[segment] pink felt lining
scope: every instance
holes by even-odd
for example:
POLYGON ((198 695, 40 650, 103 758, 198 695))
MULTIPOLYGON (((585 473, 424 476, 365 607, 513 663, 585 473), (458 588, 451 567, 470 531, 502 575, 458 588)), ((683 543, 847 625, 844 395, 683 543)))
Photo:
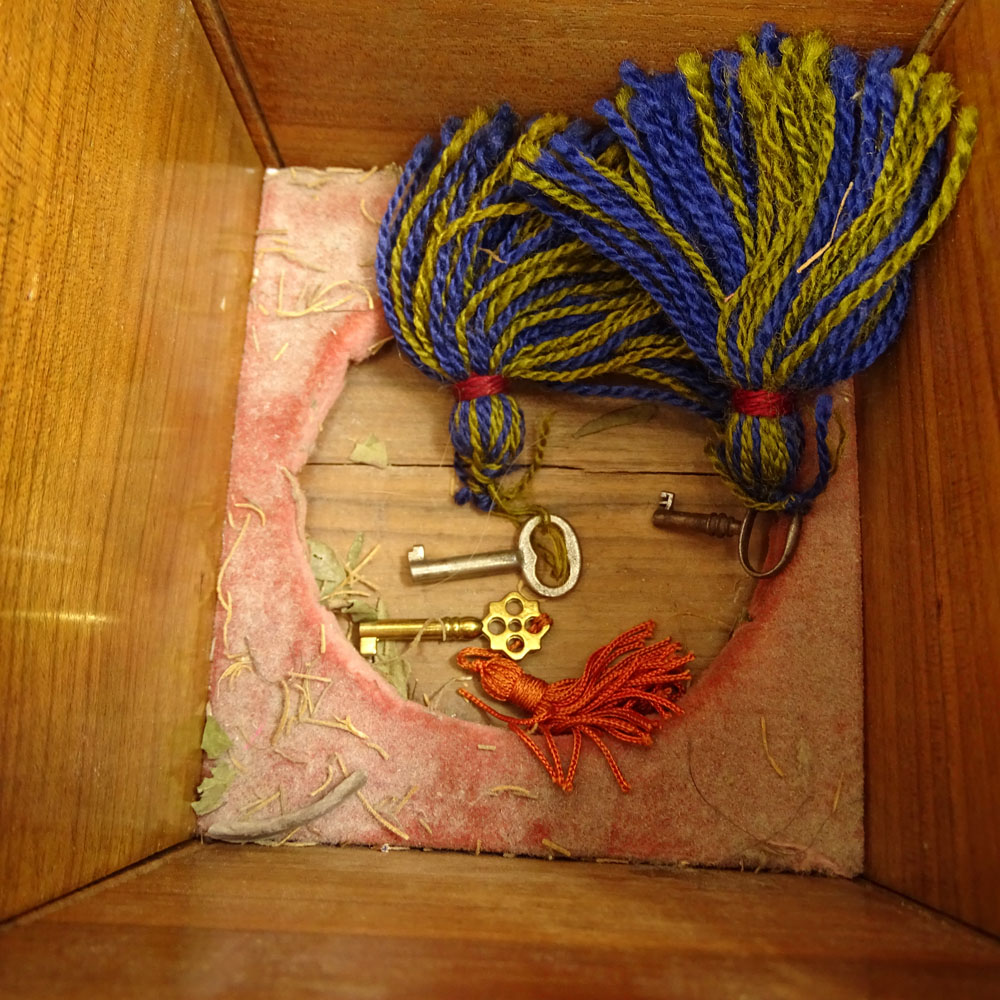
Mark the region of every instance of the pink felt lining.
MULTIPOLYGON (((553 841, 574 855, 856 874, 862 863, 862 693, 858 495, 852 407, 841 406, 849 441, 831 486, 806 522, 797 556, 786 573, 756 589, 750 617, 683 701, 685 715, 662 728, 652 748, 613 747, 635 791, 622 795, 596 748, 585 748, 574 793, 557 790, 512 733, 450 718, 399 698, 345 640, 333 615, 320 606, 304 549, 305 506, 295 480, 353 362, 362 361, 373 343, 389 334, 379 309, 370 310, 361 295, 352 311, 281 319, 271 310, 282 270, 286 304, 311 270, 281 253, 259 253, 238 402, 229 495, 233 527, 225 526, 210 696, 214 714, 232 738, 239 771, 222 806, 201 819, 202 828, 236 819, 280 788, 281 795, 265 809, 291 811, 308 802, 341 761, 368 774, 365 796, 408 840, 388 830, 355 798, 292 838, 333 843, 391 844, 546 855, 553 841), (321 676, 331 683, 308 682, 313 700, 325 690, 315 716, 333 721, 346 718, 367 740, 340 729, 294 724, 272 745, 288 689, 293 712, 299 697, 291 671, 321 676), (251 650, 255 668, 219 679, 245 649, 251 650), (539 797, 490 792, 500 785, 524 786, 539 797), (397 815, 394 806, 415 788, 397 815)), ((370 272, 358 263, 374 256, 375 227, 357 210, 360 195, 376 218, 383 210, 395 179, 384 171, 365 179, 338 173, 311 187, 284 170, 269 173, 264 186, 260 231, 294 231, 296 255, 309 246, 311 267, 371 285, 370 272)))

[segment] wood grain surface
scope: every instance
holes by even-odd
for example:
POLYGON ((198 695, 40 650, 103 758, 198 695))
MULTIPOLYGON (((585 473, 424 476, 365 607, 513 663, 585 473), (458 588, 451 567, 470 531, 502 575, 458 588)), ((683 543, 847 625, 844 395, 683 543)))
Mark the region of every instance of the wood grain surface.
POLYGON ((400 851, 383 853, 354 848, 277 849, 195 845, 54 907, 0 934, 0 993, 17 998, 89 998, 95 995, 176 997, 305 998, 418 997, 450 998, 641 997, 851 1000, 940 996, 986 1000, 1000 996, 1000 945, 872 886, 831 879, 400 851))
MULTIPOLYGON (((527 657, 523 666, 549 681, 580 675, 589 654, 632 625, 651 618, 658 623, 658 637, 670 635, 696 653, 695 675, 713 659, 744 615, 754 584, 738 565, 736 539, 719 540, 685 532, 667 532, 651 527, 660 490, 675 490, 679 509, 707 512, 719 509, 740 518, 744 510, 711 468, 703 448, 708 428, 704 421, 671 407, 641 407, 618 400, 597 400, 519 386, 517 393, 532 435, 547 414, 550 428, 544 463, 532 486, 532 498, 571 523, 581 541, 583 569, 579 583, 569 594, 540 604, 555 619, 541 652, 527 657), (609 413, 642 417, 637 422, 580 436, 597 419, 609 413)), ((405 555, 414 544, 425 544, 428 559, 513 548, 519 529, 509 520, 458 507, 451 499, 456 487, 448 429, 452 401, 390 347, 362 365, 352 366, 344 391, 331 411, 299 483, 308 499, 307 532, 344 554, 359 531, 366 534, 365 552, 377 542, 380 548, 364 570, 393 617, 479 616, 515 586, 530 595, 510 573, 413 585, 405 555), (372 433, 385 444, 391 465, 385 470, 349 462, 350 451, 372 433)), ((484 716, 453 693, 458 681, 452 655, 461 646, 427 641, 406 653, 418 702, 426 695, 440 711, 480 721, 484 716)))
POLYGON ((0 311, 4 318, 4 346, 0 353, 0 468, 5 473, 0 512, 0 918, 38 904, 190 836, 195 820, 187 804, 197 780, 217 560, 261 168, 196 16, 186 3, 115 0, 11 4, 0 21, 0 150, 0 311))
POLYGON ((332 164, 368 167, 372 162, 404 161, 416 140, 449 115, 466 114, 477 104, 510 101, 518 112, 529 117, 546 110, 589 116, 594 101, 615 91, 619 61, 628 58, 647 68, 672 68, 674 58, 682 51, 730 46, 741 32, 757 29, 767 20, 790 32, 822 27, 839 41, 868 49, 890 44, 914 48, 940 5, 940 0, 758 0, 704 0, 697 4, 683 0, 526 3, 522 0, 488 0, 473 5, 459 0, 403 0, 388 7, 365 0, 283 0, 262 4, 253 0, 218 0, 285 164, 324 166, 332 164))
POLYGON ((277 168, 283 166, 277 147, 239 53, 234 43, 227 23, 218 5, 218 0, 190 0, 197 14, 255 147, 264 166, 277 168))
POLYGON ((981 133, 969 177, 953 217, 920 262, 911 312, 897 350, 865 377, 859 394, 868 731, 868 872, 879 882, 1000 935, 1000 814, 1000 731, 995 720, 1000 698, 1000 524, 995 515, 1000 486, 1000 346, 997 335, 1000 271, 997 264, 1000 133, 995 110, 1000 104, 1000 22, 992 0, 967 0, 941 38, 933 61, 954 73, 966 101, 979 106, 981 133))

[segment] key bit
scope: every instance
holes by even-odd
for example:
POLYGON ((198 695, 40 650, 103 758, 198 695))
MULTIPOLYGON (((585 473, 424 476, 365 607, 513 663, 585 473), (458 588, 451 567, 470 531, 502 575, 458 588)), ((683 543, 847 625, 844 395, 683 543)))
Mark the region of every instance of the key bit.
POLYGON ((409 567, 413 581, 426 583, 449 579, 480 576, 519 568, 528 586, 543 597, 558 597, 568 592, 578 582, 581 566, 581 558, 578 540, 570 524, 560 517, 550 514, 550 520, 561 532, 565 541, 569 571, 566 580, 554 587, 541 582, 537 574, 538 555, 532 544, 532 532, 543 522, 540 514, 523 524, 516 549, 428 560, 423 545, 415 545, 408 554, 409 567))
POLYGON ((436 639, 440 641, 457 640, 471 641, 482 636, 488 639, 491 648, 503 652, 512 659, 519 660, 529 652, 540 648, 542 638, 551 626, 551 622, 540 613, 538 602, 526 599, 515 590, 498 601, 490 603, 484 618, 464 617, 448 617, 428 619, 389 619, 359 623, 359 648, 362 656, 375 657, 378 642, 388 640, 436 639))

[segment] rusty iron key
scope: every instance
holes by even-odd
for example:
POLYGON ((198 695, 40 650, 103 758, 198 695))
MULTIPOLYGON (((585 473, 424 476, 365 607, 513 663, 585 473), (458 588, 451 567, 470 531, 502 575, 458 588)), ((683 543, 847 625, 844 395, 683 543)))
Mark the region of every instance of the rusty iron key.
POLYGON ((708 514, 679 510, 674 507, 676 497, 673 492, 662 491, 652 519, 654 526, 666 529, 678 528, 695 531, 721 539, 739 534, 738 553, 741 566, 748 575, 757 579, 768 579, 780 573, 788 564, 796 549, 801 532, 802 514, 798 511, 791 517, 783 553, 775 564, 768 569, 754 567, 750 560, 750 541, 757 515, 757 510, 749 509, 741 521, 723 513, 714 512, 708 514))

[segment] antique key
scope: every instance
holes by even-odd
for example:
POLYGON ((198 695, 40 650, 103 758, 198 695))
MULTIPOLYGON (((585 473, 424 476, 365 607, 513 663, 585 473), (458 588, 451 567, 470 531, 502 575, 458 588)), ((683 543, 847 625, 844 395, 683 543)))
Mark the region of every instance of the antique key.
POLYGON ((791 518, 783 553, 775 565, 766 570, 752 565, 750 559, 750 541, 758 511, 748 509, 742 521, 723 513, 711 513, 707 514, 678 510, 674 507, 675 493, 663 490, 652 519, 654 526, 667 529, 678 528, 691 530, 722 539, 739 534, 738 553, 741 566, 748 575, 757 579, 768 579, 780 573, 788 564, 796 549, 801 531, 802 513, 797 511, 791 518))
POLYGON ((527 653, 541 647, 541 639, 551 626, 551 620, 540 612, 537 602, 528 600, 514 590, 500 600, 490 604, 485 618, 465 617, 452 617, 421 619, 389 619, 359 623, 359 648, 362 656, 374 657, 378 641, 424 639, 472 641, 481 635, 488 639, 492 649, 501 651, 513 659, 519 660, 527 653))
POLYGON ((424 545, 415 545, 407 555, 413 581, 426 583, 455 578, 478 576, 519 568, 528 586, 542 596, 557 597, 567 593, 578 581, 581 565, 580 549, 575 533, 567 521, 551 514, 549 519, 561 532, 565 541, 569 571, 566 580, 558 586, 548 586, 539 579, 537 573, 538 556, 532 545, 532 532, 543 522, 540 514, 528 520, 522 527, 516 549, 430 560, 426 559, 424 545))

